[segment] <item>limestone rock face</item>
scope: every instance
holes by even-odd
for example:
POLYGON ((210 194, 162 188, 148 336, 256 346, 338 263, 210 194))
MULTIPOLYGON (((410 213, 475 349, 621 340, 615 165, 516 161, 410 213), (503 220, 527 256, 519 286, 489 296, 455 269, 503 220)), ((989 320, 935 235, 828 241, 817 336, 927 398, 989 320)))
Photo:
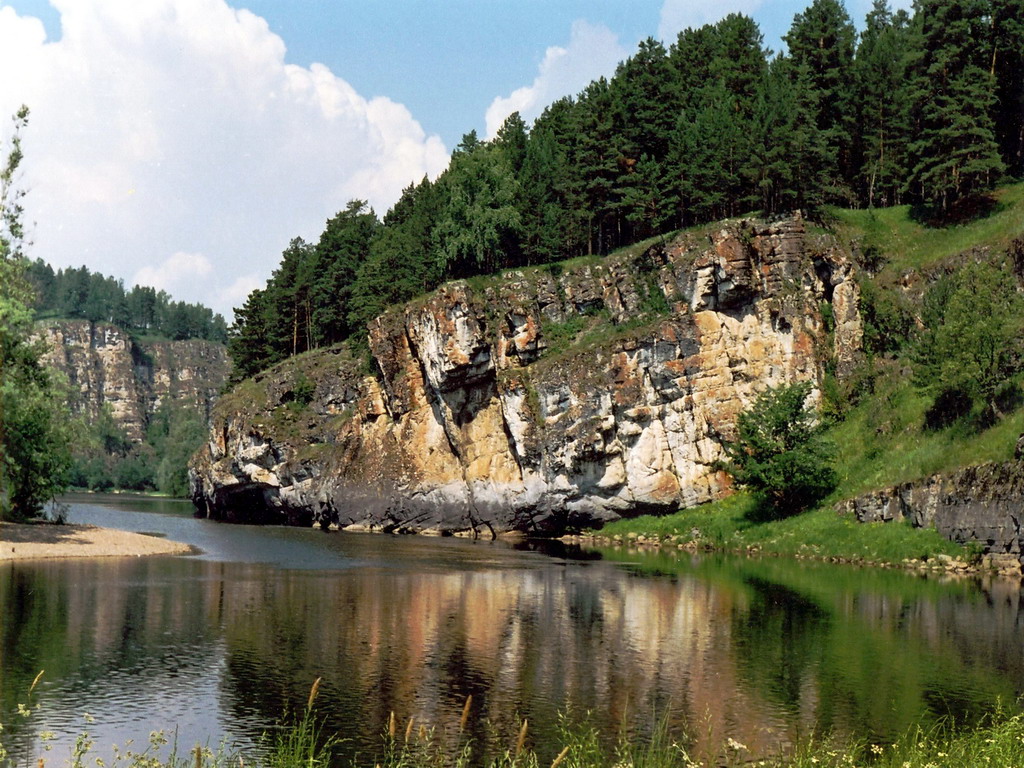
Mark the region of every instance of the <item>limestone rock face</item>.
POLYGON ((688 506, 714 499, 729 491, 728 477, 716 469, 725 442, 734 436, 736 417, 764 388, 789 381, 818 381, 827 356, 851 366, 860 350, 858 295, 850 263, 833 243, 810 243, 799 217, 774 224, 738 222, 709 233, 688 235, 638 254, 615 256, 567 269, 543 268, 513 271, 487 281, 457 282, 373 320, 368 330, 374 375, 342 348, 296 357, 242 384, 214 408, 210 441, 192 461, 193 499, 208 516, 228 519, 333 524, 374 530, 493 535, 512 530, 554 533, 623 516, 688 506), (826 334, 820 307, 833 305, 834 333, 826 334), (296 401, 302 380, 316 384, 308 404, 296 401))
POLYGON ((150 415, 166 400, 190 405, 207 417, 229 373, 230 365, 225 346, 203 340, 167 341, 138 345, 117 326, 83 320, 50 321, 40 326, 39 332, 50 350, 43 358, 46 364, 61 371, 69 382, 72 394, 70 405, 74 412, 96 418, 104 407, 109 407, 114 420, 132 440, 141 440, 150 415))

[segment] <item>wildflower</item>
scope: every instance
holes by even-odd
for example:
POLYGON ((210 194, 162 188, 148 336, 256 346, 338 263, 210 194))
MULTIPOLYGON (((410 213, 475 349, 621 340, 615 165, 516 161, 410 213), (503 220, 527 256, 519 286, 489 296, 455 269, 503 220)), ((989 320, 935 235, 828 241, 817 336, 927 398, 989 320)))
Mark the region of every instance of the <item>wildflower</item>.
POLYGON ((883 754, 883 747, 876 744, 872 744, 870 748, 872 753, 878 755, 883 754))
POLYGON ((83 719, 87 724, 91 724, 95 722, 95 718, 89 712, 83 712, 83 719))
POLYGON ((746 746, 730 737, 727 741, 727 745, 729 749, 736 751, 743 751, 748 750, 746 746))

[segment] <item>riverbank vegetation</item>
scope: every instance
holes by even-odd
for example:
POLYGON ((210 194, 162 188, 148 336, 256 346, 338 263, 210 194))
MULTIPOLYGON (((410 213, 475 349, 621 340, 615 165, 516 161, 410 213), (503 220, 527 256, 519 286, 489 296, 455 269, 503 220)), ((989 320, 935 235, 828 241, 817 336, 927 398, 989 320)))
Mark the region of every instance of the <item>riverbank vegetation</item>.
POLYGON ((186 497, 189 490, 187 472, 188 461, 208 436, 204 415, 193 405, 165 401, 150 415, 141 441, 132 441, 117 423, 107 408, 92 420, 80 415, 71 421, 71 460, 65 476, 66 485, 73 489, 104 492, 113 490, 154 492, 173 497, 186 497))
POLYGON ((661 516, 642 516, 613 522, 589 534, 606 543, 644 543, 731 552, 740 552, 868 564, 899 564, 909 560, 917 562, 934 560, 940 555, 967 560, 976 559, 977 551, 949 541, 933 529, 915 529, 908 524, 860 523, 850 515, 841 516, 828 506, 821 506, 804 513, 783 518, 765 517, 757 498, 751 494, 737 493, 723 500, 661 516))
MULTIPOLYGON (((947 720, 927 729, 913 728, 889 744, 814 735, 765 754, 756 754, 733 737, 712 741, 673 731, 664 720, 653 722, 647 733, 604 734, 588 723, 586 716, 560 715, 555 744, 533 747, 529 722, 522 719, 518 732, 485 748, 470 737, 465 726, 472 699, 468 699, 461 722, 444 727, 427 726, 411 718, 400 723, 392 712, 375 753, 340 759, 344 743, 326 731, 312 704, 316 694, 315 686, 305 711, 264 735, 257 749, 245 754, 222 744, 219 748, 198 745, 185 751, 163 731, 152 731, 147 745, 114 746, 112 759, 94 755, 95 742, 86 729, 78 736, 67 759, 58 758, 49 744, 52 734, 41 734, 39 753, 30 763, 38 768, 104 766, 111 768, 226 768, 246 765, 255 768, 324 768, 341 765, 356 768, 467 768, 474 765, 492 768, 732 768, 753 765, 769 768, 848 768, 855 766, 886 768, 1018 768, 1024 744, 1024 716, 998 710, 972 728, 962 728, 947 720)), ((5 748, 0 730, 0 768, 20 768, 5 748)), ((32 710, 21 706, 19 715, 30 718, 32 710)))
POLYGON ((25 192, 18 187, 18 171, 22 158, 20 133, 29 120, 28 107, 22 107, 14 116, 12 136, 0 169, 0 520, 22 520, 39 513, 43 505, 63 489, 62 478, 69 461, 66 410, 61 391, 52 374, 41 362, 44 349, 40 341, 33 337, 32 288, 26 276, 28 261, 23 251, 24 235, 22 198, 25 192))

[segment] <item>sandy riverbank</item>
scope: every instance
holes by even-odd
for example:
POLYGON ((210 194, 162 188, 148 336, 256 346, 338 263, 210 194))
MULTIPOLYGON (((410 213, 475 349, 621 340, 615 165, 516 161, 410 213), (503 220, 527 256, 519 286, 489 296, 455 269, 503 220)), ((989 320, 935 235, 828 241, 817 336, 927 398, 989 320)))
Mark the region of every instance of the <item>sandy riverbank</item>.
POLYGON ((189 545, 149 535, 86 525, 68 524, 62 525, 1 523, 0 528, 0 561, 13 560, 88 557, 118 557, 175 554, 189 554, 192 550, 189 545))

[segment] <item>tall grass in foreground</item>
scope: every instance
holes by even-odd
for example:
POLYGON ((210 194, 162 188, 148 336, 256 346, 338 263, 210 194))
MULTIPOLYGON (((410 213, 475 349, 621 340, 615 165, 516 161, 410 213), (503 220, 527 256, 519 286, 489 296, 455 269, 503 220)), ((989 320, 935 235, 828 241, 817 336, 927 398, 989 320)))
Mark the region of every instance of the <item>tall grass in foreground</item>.
MULTIPOLYGON (((317 678, 303 712, 262 738, 262 750, 252 756, 222 748, 215 750, 198 746, 182 754, 172 741, 167 755, 160 754, 169 742, 161 731, 152 732, 148 745, 140 752, 115 749, 112 764, 91 755, 92 741, 87 733, 80 734, 68 759, 62 762, 48 756, 28 759, 25 768, 65 765, 71 768, 315 768, 330 766, 349 768, 690 768, 761 766, 768 768, 847 768, 854 765, 883 768, 1018 768, 1024 765, 1024 714, 1010 715, 999 709, 987 720, 970 729, 958 729, 948 722, 926 729, 913 729, 891 744, 809 738, 777 756, 752 756, 744 745, 729 738, 712 754, 695 755, 689 751, 687 739, 677 739, 664 719, 655 724, 648 739, 622 735, 614 741, 586 722, 559 715, 559 752, 543 760, 530 743, 530 724, 524 719, 514 739, 498 754, 480 755, 466 731, 472 697, 468 698, 457 729, 427 727, 411 718, 401 727, 392 712, 377 757, 341 759, 336 752, 342 741, 322 730, 322 720, 315 714, 314 705, 320 682, 317 678)), ((4 748, 0 738, 0 768, 18 768, 4 748)), ((31 716, 31 709, 19 706, 19 716, 31 716)))

